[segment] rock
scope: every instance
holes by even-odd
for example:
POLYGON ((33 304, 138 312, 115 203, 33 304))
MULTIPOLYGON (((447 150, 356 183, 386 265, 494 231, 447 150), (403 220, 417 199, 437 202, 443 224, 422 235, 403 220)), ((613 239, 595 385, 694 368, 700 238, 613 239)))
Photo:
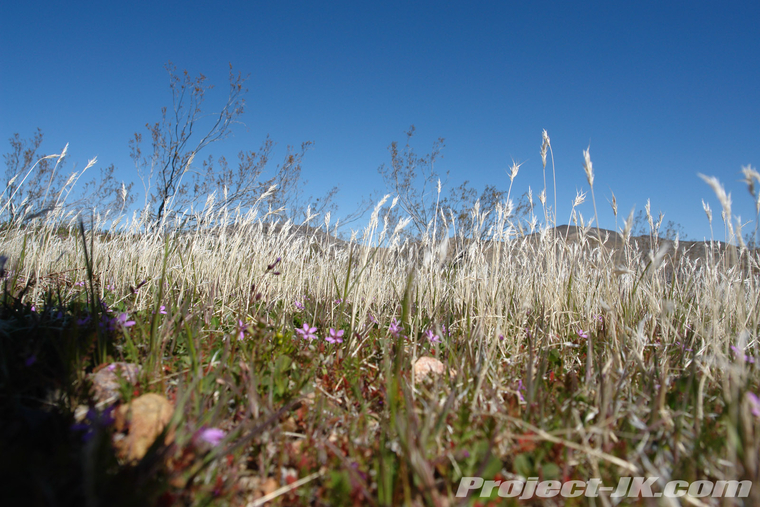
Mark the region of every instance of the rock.
MULTIPOLYGON (((147 451, 164 429, 170 420, 174 410, 171 402, 163 396, 153 393, 148 393, 137 398, 127 405, 120 406, 115 415, 115 426, 118 431, 128 431, 126 437, 119 439, 115 439, 114 444, 121 456, 130 461, 137 461, 143 458, 147 451)), ((165 444, 169 444, 173 439, 173 433, 166 436, 165 444)))
POLYGON ((263 497, 270 494, 277 490, 280 486, 276 480, 272 477, 268 477, 261 485, 261 492, 263 497))
POLYGON ((140 366, 135 364, 123 362, 116 362, 90 375, 93 387, 93 395, 97 406, 104 405, 109 405, 119 399, 120 393, 121 382, 126 381, 132 384, 137 384, 140 366))
MULTIPOLYGON (((440 375, 446 372, 446 367, 442 362, 435 358, 427 356, 423 356, 418 358, 414 365, 414 372, 415 380, 419 381, 423 380, 431 373, 435 375, 440 375)), ((456 375, 456 371, 452 369, 449 372, 452 376, 456 375)))

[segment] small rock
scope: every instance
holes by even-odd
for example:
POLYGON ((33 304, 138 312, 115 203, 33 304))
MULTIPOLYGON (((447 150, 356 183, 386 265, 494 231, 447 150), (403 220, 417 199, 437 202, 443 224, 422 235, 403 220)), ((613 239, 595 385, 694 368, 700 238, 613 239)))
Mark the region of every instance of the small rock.
POLYGON ((132 384, 137 384, 140 366, 135 364, 123 362, 115 362, 90 376, 93 386, 93 396, 97 405, 108 405, 118 400, 122 379, 132 384))
MULTIPOLYGON (((419 381, 424 379, 431 373, 438 376, 446 372, 446 366, 441 361, 435 358, 427 356, 423 356, 418 358, 414 365, 414 373, 415 379, 419 381)), ((456 371, 452 369, 450 372, 451 376, 456 375, 456 371)))
POLYGON ((280 487, 277 481, 272 477, 268 477, 261 485, 261 492, 263 497, 270 494, 277 490, 280 487))
MULTIPOLYGON (((115 415, 115 426, 118 431, 128 431, 126 437, 114 442, 121 455, 129 461, 136 461, 142 459, 147 451, 164 429, 172 417, 173 409, 171 402, 163 396, 153 393, 148 393, 134 399, 130 404, 120 406, 115 415)), ((165 443, 170 443, 173 439, 173 434, 168 434, 165 443)))

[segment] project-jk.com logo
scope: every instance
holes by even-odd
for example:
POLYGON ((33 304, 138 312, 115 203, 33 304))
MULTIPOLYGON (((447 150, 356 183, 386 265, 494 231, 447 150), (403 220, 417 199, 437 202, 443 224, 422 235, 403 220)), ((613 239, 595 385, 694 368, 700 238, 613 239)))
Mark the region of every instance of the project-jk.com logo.
POLYGON ((564 482, 557 480, 539 481, 537 477, 531 477, 526 480, 485 480, 480 477, 463 477, 460 481, 456 497, 466 497, 479 491, 479 497, 492 497, 495 490, 499 497, 529 499, 536 497, 541 498, 550 498, 559 496, 565 498, 584 497, 598 497, 600 493, 609 493, 610 498, 657 498, 661 497, 676 498, 687 496, 694 498, 712 497, 717 498, 744 498, 749 495, 752 485, 751 481, 724 480, 712 481, 703 480, 691 482, 680 480, 667 481, 662 488, 657 488, 660 477, 621 477, 616 486, 604 486, 601 479, 593 478, 586 481, 575 480, 564 482))

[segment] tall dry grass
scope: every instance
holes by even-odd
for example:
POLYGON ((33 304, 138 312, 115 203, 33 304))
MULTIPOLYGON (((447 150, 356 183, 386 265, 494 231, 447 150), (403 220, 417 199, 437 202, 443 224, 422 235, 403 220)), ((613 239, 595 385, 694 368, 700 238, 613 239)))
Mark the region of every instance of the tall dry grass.
MULTIPOLYGON (((122 344, 116 350, 135 359, 152 354, 152 373, 167 390, 175 386, 160 366, 170 363, 181 325, 148 328, 160 306, 193 328, 188 344, 202 351, 205 344, 226 340, 225 354, 234 354, 234 337, 251 323, 261 323, 262 334, 247 334, 245 340, 292 340, 278 355, 309 357, 296 397, 313 392, 326 415, 314 415, 306 431, 272 430, 266 435, 277 449, 293 441, 292 433, 322 449, 326 442, 354 442, 342 449, 370 475, 356 487, 382 505, 416 499, 436 504, 456 490, 458 478, 469 473, 573 478, 655 475, 663 479, 731 479, 760 481, 760 407, 754 403, 760 388, 758 331, 760 291, 758 253, 731 239, 736 230, 726 218, 727 243, 710 242, 696 246, 699 256, 675 255, 681 248, 652 234, 647 243, 631 239, 631 220, 613 237, 587 224, 576 209, 586 197, 579 195, 573 204, 574 235, 547 226, 556 224, 556 205, 546 210, 546 187, 539 199, 544 207, 544 226, 532 215, 527 226, 511 217, 509 202, 487 211, 473 208, 470 223, 457 223, 442 209, 419 242, 402 239, 403 222, 393 231, 380 219, 382 208, 395 205, 386 197, 377 205, 366 228, 345 241, 337 240, 328 217, 311 217, 303 224, 284 223, 256 208, 245 212, 215 207, 212 199, 194 218, 195 227, 95 216, 83 243, 75 218, 55 215, 0 230, 0 250, 8 259, 8 276, 18 281, 20 302, 42 308, 55 292, 63 300, 76 298, 87 280, 85 243, 91 260, 95 296, 112 307, 147 319, 140 333, 133 332, 134 349, 122 344), (425 384, 416 383, 412 366, 423 355, 436 355, 452 368, 452 377, 425 384), (326 350, 323 340, 329 327, 346 330, 344 342, 326 350), (385 393, 380 408, 369 402, 361 375, 385 393), (317 327, 318 341, 305 342, 294 332, 302 323, 317 327), (483 240, 482 229, 485 212, 496 214, 496 223, 483 240), (345 381, 323 387, 340 367, 345 381), (399 338, 388 329, 394 320, 404 330, 399 338), (440 337, 440 343, 431 343, 424 332, 440 337)), ((255 385, 241 383, 226 395, 229 400, 254 399, 246 417, 255 418, 278 409, 273 397, 263 402, 255 385)), ((209 352, 204 358, 195 357, 185 382, 189 386, 221 360, 209 352)), ((259 450, 257 474, 272 474, 276 451, 259 450)), ((196 416, 210 406, 222 420, 218 391, 197 404, 196 416)), ((717 180, 706 179, 727 207, 731 203, 717 180)), ((251 360, 255 343, 227 364, 251 360)), ((593 189, 593 170, 586 150, 586 177, 593 189)), ((212 374, 231 383, 220 368, 212 374)))

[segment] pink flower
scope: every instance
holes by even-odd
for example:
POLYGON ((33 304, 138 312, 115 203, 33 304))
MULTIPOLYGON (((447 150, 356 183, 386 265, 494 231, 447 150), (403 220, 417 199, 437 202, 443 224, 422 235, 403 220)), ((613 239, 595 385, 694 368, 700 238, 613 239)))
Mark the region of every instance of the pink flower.
POLYGON ((329 332, 329 336, 325 337, 325 340, 330 343, 342 343, 343 341, 344 330, 340 330, 336 332, 336 330, 330 327, 329 332))
POLYGON ((213 446, 219 445, 226 435, 226 432, 218 428, 207 428, 201 430, 198 435, 198 438, 202 441, 207 443, 213 446))
POLYGON ((313 333, 316 333, 317 329, 316 327, 311 327, 307 324, 304 324, 302 329, 296 329, 296 332, 302 339, 307 340, 305 339, 312 340, 317 339, 317 336, 313 333))
POLYGON ((427 339, 433 344, 442 342, 439 336, 434 334, 432 330, 433 329, 428 329, 424 334, 427 339))
POLYGON ((391 323, 388 328, 390 333, 395 337, 399 337, 398 336, 401 330, 400 326, 396 318, 393 318, 391 323))
POLYGON ((760 418, 760 398, 755 394, 751 392, 746 392, 746 396, 750 403, 751 407, 752 414, 756 417, 760 418))
POLYGON ((741 351, 738 347, 732 345, 730 348, 738 358, 743 356, 744 361, 748 363, 752 364, 756 363, 754 357, 748 356, 741 351))
POLYGON ((588 338, 588 333, 585 331, 580 329, 576 331, 579 337, 586 339, 588 338))
POLYGON ((243 340, 245 335, 245 331, 247 330, 248 325, 243 322, 242 320, 238 320, 238 338, 239 340, 243 340))
POLYGON ((117 323, 123 326, 124 327, 130 327, 134 325, 135 325, 135 321, 126 320, 128 319, 128 314, 124 313, 121 313, 117 319, 117 323))

